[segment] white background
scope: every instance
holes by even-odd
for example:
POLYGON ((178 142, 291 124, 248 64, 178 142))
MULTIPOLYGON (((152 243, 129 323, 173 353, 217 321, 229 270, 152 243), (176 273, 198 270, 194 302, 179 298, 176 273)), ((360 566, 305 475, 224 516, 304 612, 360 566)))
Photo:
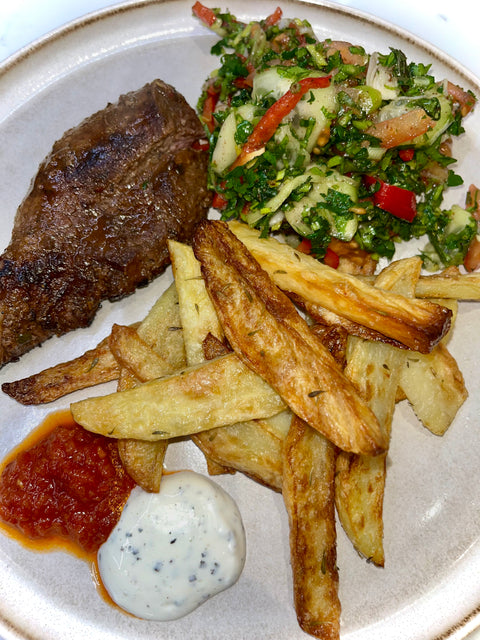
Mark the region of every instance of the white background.
MULTIPOLYGON (((480 47, 478 31, 480 12, 480 5, 477 0, 395 0, 341 0, 338 4, 366 12, 406 29, 449 54, 480 77, 480 47)), ((44 35, 79 17, 117 3, 111 0, 0 0, 0 63, 5 59, 44 35)), ((469 637, 469 640, 480 640, 480 630, 469 637)))

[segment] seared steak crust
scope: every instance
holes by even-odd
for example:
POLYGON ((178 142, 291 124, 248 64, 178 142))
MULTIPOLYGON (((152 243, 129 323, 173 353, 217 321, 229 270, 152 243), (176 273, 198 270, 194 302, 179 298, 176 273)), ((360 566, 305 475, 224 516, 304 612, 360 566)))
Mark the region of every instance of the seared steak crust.
POLYGON ((161 273, 169 263, 167 238, 188 242, 198 221, 206 216, 211 200, 207 185, 208 152, 196 150, 194 143, 204 136, 204 131, 195 113, 180 94, 158 79, 137 91, 127 94, 64 134, 41 165, 29 193, 17 211, 10 244, 0 258, 0 365, 14 359, 51 336, 89 325, 102 300, 122 298, 161 273))

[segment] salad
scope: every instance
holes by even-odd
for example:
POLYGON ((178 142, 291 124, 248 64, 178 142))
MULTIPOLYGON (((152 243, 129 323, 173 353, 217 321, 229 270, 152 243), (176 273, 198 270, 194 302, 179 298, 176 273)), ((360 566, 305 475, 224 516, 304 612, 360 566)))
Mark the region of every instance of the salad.
POLYGON ((480 265, 480 240, 477 236, 478 190, 470 186, 465 206, 454 205, 447 209, 443 204, 445 191, 464 182, 452 167, 456 161, 452 154, 452 140, 463 133, 462 120, 475 106, 475 95, 446 80, 437 80, 430 74, 430 66, 408 61, 403 51, 392 48, 387 53, 367 53, 362 47, 334 40, 318 41, 308 21, 283 18, 280 7, 263 20, 244 24, 231 14, 196 2, 192 12, 220 37, 211 52, 220 57, 220 65, 205 81, 197 107, 208 136, 210 155, 209 183, 215 193, 213 206, 221 212, 222 219, 239 219, 267 234, 280 231, 288 241, 333 267, 338 266, 339 255, 354 246, 374 260, 393 257, 397 242, 426 237, 422 256, 425 268, 432 270, 465 264, 470 271, 480 265))

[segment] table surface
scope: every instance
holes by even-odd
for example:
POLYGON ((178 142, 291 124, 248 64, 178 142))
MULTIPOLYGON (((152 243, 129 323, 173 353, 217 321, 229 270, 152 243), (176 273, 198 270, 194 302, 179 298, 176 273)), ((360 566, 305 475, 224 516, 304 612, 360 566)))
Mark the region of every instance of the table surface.
MULTIPOLYGON (((457 0, 453 3, 449 0, 404 0, 400 3, 389 0, 339 0, 338 4, 363 11, 395 24, 422 38, 447 53, 469 69, 480 78, 480 55, 478 55, 478 23, 476 18, 480 16, 480 6, 476 0, 457 0)), ((115 0, 25 0, 0 0, 0 63, 7 58, 46 34, 79 17, 103 8, 118 4, 115 0)), ((480 629, 468 636, 468 640, 480 640, 480 629)))

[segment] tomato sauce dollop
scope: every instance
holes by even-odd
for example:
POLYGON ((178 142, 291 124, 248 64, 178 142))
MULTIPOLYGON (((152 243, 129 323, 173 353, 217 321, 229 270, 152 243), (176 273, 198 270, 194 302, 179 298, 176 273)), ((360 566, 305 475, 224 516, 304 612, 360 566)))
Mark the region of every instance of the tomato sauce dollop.
POLYGON ((119 457, 116 440, 88 432, 74 422, 69 412, 62 412, 14 451, 5 462, 0 478, 0 520, 17 530, 30 541, 42 541, 69 547, 86 555, 94 553, 107 538, 118 520, 122 509, 135 483, 125 471, 119 457))

